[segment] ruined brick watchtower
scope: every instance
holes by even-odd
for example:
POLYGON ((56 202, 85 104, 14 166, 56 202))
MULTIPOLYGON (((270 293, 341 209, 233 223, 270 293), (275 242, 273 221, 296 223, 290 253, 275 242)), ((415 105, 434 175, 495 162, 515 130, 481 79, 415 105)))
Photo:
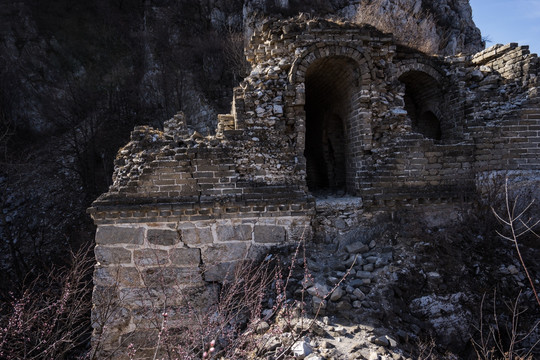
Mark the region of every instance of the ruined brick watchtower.
POLYGON ((328 204, 316 200, 319 194, 334 194, 339 204, 326 211, 347 211, 350 226, 366 211, 387 210, 467 199, 474 191, 477 178, 502 171, 536 178, 540 169, 540 101, 538 89, 539 58, 518 44, 498 45, 473 56, 444 58, 432 57, 394 43, 392 36, 367 26, 299 18, 266 22, 251 38, 247 54, 252 67, 251 73, 234 91, 231 114, 220 115, 215 136, 189 135, 181 113, 167 122, 164 131, 141 126, 134 129, 130 141, 117 156, 113 187, 95 201, 89 211, 97 225, 94 303, 94 336, 104 339, 103 353, 123 352, 130 341, 150 348, 156 330, 145 314, 158 308, 166 298, 173 307, 176 293, 195 288, 201 298, 211 301, 212 283, 221 281, 231 263, 272 246, 311 237, 312 226, 328 204), (105 300, 112 297, 118 306, 114 314, 106 314, 105 300))

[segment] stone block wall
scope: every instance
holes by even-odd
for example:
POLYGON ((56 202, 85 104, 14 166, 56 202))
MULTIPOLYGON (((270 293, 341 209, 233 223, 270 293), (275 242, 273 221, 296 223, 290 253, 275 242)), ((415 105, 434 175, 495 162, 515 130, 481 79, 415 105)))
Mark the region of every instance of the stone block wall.
POLYGON ((128 358, 127 351, 129 344, 136 344, 138 358, 152 357, 157 343, 163 313, 168 313, 168 327, 171 332, 190 324, 194 305, 201 312, 217 301, 218 289, 213 285, 234 274, 234 266, 241 260, 252 259, 267 252, 270 248, 311 236, 310 218, 305 211, 300 215, 292 215, 286 211, 276 211, 270 216, 262 216, 259 209, 232 214, 223 211, 230 216, 192 215, 189 220, 182 220, 182 216, 174 215, 183 212, 173 206, 165 210, 125 210, 122 214, 104 209, 94 208, 93 215, 98 225, 95 251, 97 263, 94 276, 94 307, 92 316, 94 327, 93 343, 101 357, 111 356, 116 359, 128 358))

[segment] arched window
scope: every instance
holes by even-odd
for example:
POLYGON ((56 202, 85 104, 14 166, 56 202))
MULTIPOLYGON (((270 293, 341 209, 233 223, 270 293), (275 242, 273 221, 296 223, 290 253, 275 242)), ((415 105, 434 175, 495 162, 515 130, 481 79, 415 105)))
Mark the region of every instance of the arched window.
POLYGON ((409 71, 400 76, 399 80, 405 84, 405 107, 411 120, 413 131, 420 133, 426 137, 436 140, 441 140, 442 136, 440 120, 437 115, 439 106, 442 100, 442 93, 439 84, 432 76, 420 71, 409 71))

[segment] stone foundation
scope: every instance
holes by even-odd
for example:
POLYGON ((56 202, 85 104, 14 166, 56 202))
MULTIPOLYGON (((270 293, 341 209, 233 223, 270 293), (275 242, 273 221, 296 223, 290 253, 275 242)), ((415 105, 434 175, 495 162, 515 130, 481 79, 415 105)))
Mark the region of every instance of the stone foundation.
POLYGON ((160 327, 161 312, 168 312, 168 326, 185 326, 185 309, 195 301, 201 310, 217 301, 217 288, 212 284, 221 282, 234 273, 234 266, 238 261, 255 258, 261 254, 265 254, 271 247, 280 246, 311 236, 310 217, 284 215, 271 217, 250 217, 183 221, 169 217, 167 222, 153 222, 138 218, 136 222, 122 222, 97 225, 95 253, 97 261, 94 280, 94 343, 99 344, 102 354, 114 354, 114 358, 122 358, 129 344, 135 343, 139 349, 151 351, 159 341, 157 337, 160 327), (146 339, 142 346, 139 342, 141 336, 146 339))

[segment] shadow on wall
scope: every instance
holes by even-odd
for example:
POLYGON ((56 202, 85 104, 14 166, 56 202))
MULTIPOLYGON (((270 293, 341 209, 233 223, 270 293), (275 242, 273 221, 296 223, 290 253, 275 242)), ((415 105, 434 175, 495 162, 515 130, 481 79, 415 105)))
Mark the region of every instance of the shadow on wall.
POLYGON ((412 130, 423 135, 427 138, 438 140, 442 139, 440 119, 437 115, 439 111, 438 107, 442 100, 442 92, 438 83, 434 78, 424 72, 416 71, 409 71, 400 76, 399 80, 405 84, 405 108, 411 120, 412 130))

